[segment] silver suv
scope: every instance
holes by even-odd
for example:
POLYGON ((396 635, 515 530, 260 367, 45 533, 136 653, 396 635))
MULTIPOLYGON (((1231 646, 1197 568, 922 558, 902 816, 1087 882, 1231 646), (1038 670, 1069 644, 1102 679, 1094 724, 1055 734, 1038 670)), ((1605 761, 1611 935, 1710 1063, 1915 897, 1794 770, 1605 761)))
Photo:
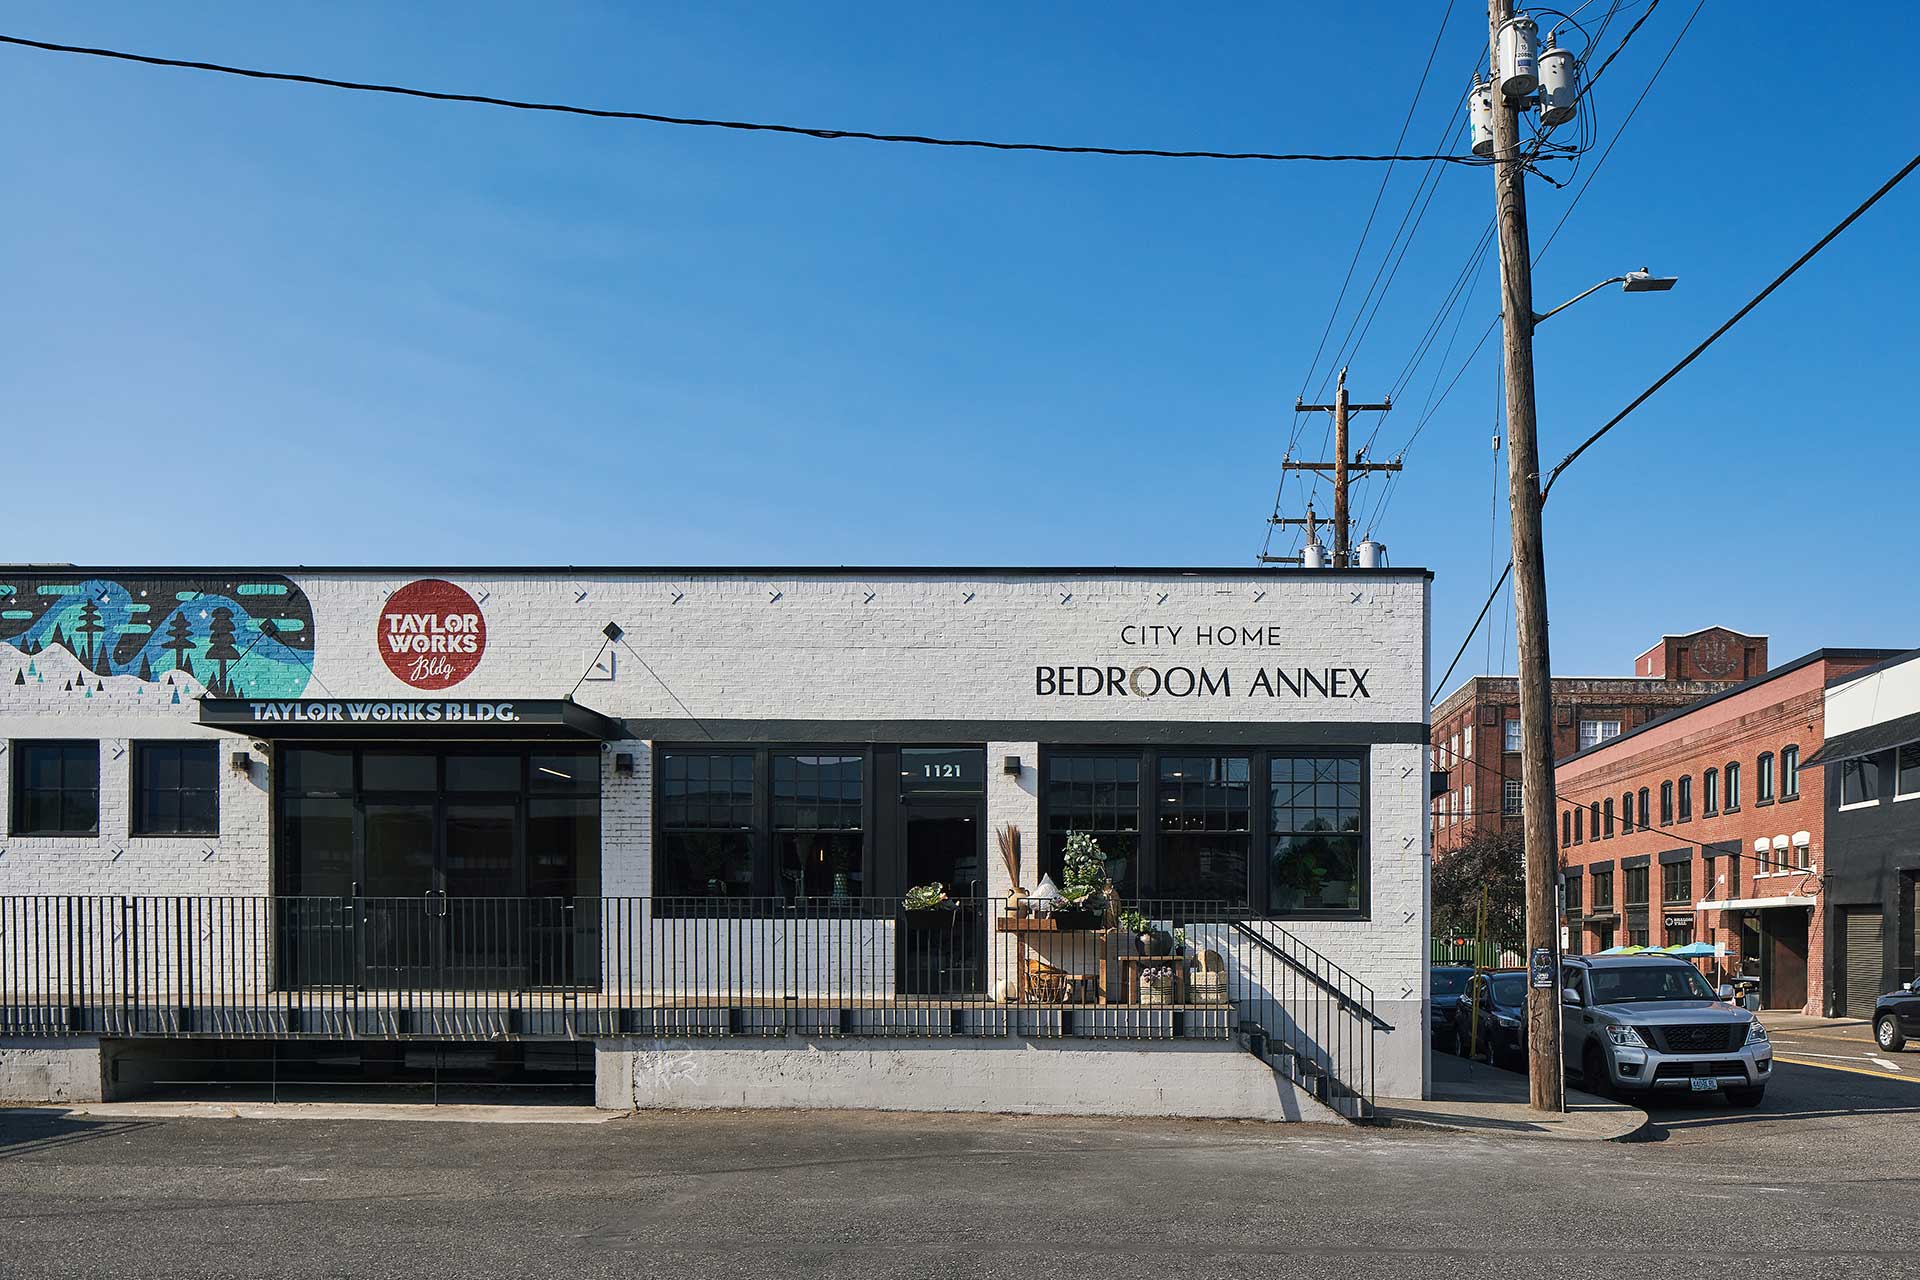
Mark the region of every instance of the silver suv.
POLYGON ((1661 1091, 1720 1092, 1736 1107, 1760 1104, 1773 1064, 1767 1033, 1756 1017, 1731 1002, 1732 988, 1723 986, 1717 993, 1693 965, 1676 957, 1638 955, 1566 957, 1563 966, 1563 1045, 1569 1077, 1577 1075, 1587 1092, 1618 1097, 1661 1091))

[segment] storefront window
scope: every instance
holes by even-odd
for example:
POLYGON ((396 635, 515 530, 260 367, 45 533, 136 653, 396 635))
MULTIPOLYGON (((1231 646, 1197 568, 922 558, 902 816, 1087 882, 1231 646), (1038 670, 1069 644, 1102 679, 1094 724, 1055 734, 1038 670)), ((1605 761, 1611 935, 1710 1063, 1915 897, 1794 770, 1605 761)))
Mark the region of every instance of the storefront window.
POLYGON ((1842 761, 1841 766, 1841 805, 1876 803, 1882 796, 1881 762, 1878 757, 1869 756, 1842 761))
POLYGON ((1591 886, 1591 908, 1596 913, 1610 912, 1613 906, 1613 872, 1611 866, 1603 868, 1595 867, 1590 870, 1589 875, 1591 886))
POLYGON ((99 827, 99 744, 95 740, 15 742, 13 752, 13 800, 10 830, 15 835, 92 835, 99 827))
POLYGON ((753 884, 753 754, 668 752, 660 756, 658 788, 659 839, 653 875, 654 893, 664 897, 738 897, 751 895, 753 884))
MULTIPOLYGON (((866 885, 862 815, 865 756, 776 754, 771 757, 772 787, 772 818, 781 895, 790 903, 811 900, 844 901, 861 896, 866 885)), ((962 892, 964 887, 948 886, 951 891, 962 892)))
POLYGON ((138 742, 133 744, 134 804, 133 835, 212 835, 218 832, 218 807, 217 748, 214 743, 138 742))
POLYGON ((1141 761, 1139 755, 1055 755, 1048 763, 1046 793, 1048 869, 1058 871, 1069 834, 1085 831, 1096 838, 1107 859, 1109 877, 1124 897, 1138 896, 1135 874, 1141 830, 1141 761))
POLYGON ((1268 907, 1278 913, 1358 910, 1362 906, 1361 859, 1363 832, 1360 758, 1347 756, 1277 756, 1270 761, 1268 907))
POLYGON ((1243 904, 1247 896, 1250 841, 1250 758, 1243 756, 1161 756, 1159 762, 1158 889, 1163 897, 1243 904))
POLYGON ((1663 864, 1662 871, 1663 903, 1686 903, 1692 901, 1692 865, 1690 861, 1663 864))

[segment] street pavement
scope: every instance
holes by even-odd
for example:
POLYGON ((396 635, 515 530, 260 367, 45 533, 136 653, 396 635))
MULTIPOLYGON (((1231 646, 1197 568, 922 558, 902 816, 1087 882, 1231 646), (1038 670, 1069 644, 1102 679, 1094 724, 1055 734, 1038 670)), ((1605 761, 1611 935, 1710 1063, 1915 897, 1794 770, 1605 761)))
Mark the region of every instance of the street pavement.
POLYGON ((1652 1105, 1651 1122, 1632 1142, 1568 1143, 1416 1129, 839 1113, 646 1114, 590 1125, 106 1118, 0 1108, 0 1276, 571 1276, 1152 1277, 1497 1277, 1711 1274, 1812 1277, 1919 1273, 1920 1053, 1906 1051, 1899 1073, 1868 1074, 1783 1062, 1762 1107, 1740 1111, 1713 1098, 1652 1105))

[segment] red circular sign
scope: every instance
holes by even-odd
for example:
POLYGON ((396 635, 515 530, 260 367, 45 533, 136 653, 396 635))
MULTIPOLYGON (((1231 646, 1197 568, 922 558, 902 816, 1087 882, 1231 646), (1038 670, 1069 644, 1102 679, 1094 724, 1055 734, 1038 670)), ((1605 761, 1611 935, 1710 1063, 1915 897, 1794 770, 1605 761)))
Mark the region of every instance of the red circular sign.
POLYGON ((413 582, 397 590, 382 607, 377 640, 382 659, 397 678, 420 690, 442 690, 460 682, 476 670, 486 646, 486 625, 477 603, 462 587, 440 579, 426 579, 413 582))

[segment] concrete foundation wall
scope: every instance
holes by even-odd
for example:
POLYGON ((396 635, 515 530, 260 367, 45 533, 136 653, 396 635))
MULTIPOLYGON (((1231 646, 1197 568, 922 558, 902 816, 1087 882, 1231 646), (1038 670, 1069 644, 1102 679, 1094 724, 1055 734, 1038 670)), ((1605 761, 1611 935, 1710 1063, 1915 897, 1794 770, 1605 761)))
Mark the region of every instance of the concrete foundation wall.
POLYGON ((783 1039, 746 1043, 675 1040, 605 1040, 597 1045, 596 1105, 616 1109, 805 1108, 1192 1117, 1343 1123, 1333 1112, 1299 1091, 1237 1045, 1219 1042, 1106 1044, 1073 1041, 989 1040, 922 1042, 783 1039))
POLYGON ((30 1038, 0 1037, 0 1102, 32 1103, 39 1102, 93 1102, 103 1100, 103 1079, 100 1041, 90 1038, 30 1038))

